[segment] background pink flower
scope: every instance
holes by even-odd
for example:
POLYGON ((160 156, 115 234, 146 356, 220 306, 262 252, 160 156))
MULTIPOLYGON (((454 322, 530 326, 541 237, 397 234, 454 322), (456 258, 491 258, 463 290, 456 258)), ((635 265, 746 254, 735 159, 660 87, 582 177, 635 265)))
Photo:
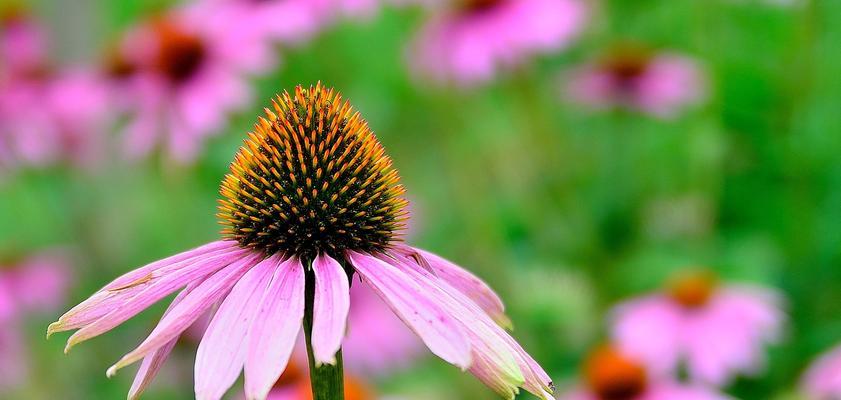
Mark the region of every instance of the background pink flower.
POLYGON ((626 107, 664 118, 673 117, 686 106, 700 101, 705 95, 705 84, 700 70, 695 62, 686 57, 670 54, 649 55, 638 50, 618 52, 597 63, 581 66, 567 77, 566 90, 568 97, 574 101, 599 109, 613 107, 626 107))
POLYGON ((614 312, 612 324, 612 337, 625 352, 644 361, 655 372, 673 372, 681 362, 685 362, 690 378, 694 381, 718 386, 726 384, 738 373, 754 373, 764 365, 764 347, 779 337, 785 317, 781 309, 781 300, 776 292, 766 288, 732 285, 718 287, 704 275, 690 275, 678 280, 668 294, 655 294, 632 300, 617 307, 614 312))
POLYGON ((68 161, 76 165, 89 165, 98 155, 102 142, 107 100, 104 84, 91 74, 77 70, 65 71, 52 68, 46 56, 47 46, 44 33, 37 24, 22 14, 16 14, 12 17, 0 18, 0 57, 3 61, 0 71, 0 165, 9 168, 20 165, 44 166, 62 161, 68 161))
POLYGON ((274 64, 274 53, 258 30, 235 17, 242 9, 233 7, 218 7, 201 4, 194 7, 178 10, 142 25, 128 35, 116 57, 127 73, 114 76, 119 97, 130 99, 124 106, 132 117, 125 131, 126 139, 125 144, 128 154, 136 157, 148 154, 158 143, 162 143, 171 157, 177 161, 186 162, 195 159, 204 140, 225 126, 229 114, 249 104, 251 90, 246 79, 249 74, 263 72, 274 64))
POLYGON ((802 388, 804 393, 808 394, 809 399, 818 400, 832 400, 841 398, 841 346, 837 346, 814 361, 805 374, 801 383, 802 388))
POLYGON ((451 10, 447 10, 429 20, 419 33, 411 50, 410 61, 412 67, 422 74, 440 81, 450 81, 461 84, 473 84, 489 80, 502 68, 509 68, 540 52, 556 51, 568 44, 583 29, 587 12, 584 3, 577 0, 472 0, 451 10))

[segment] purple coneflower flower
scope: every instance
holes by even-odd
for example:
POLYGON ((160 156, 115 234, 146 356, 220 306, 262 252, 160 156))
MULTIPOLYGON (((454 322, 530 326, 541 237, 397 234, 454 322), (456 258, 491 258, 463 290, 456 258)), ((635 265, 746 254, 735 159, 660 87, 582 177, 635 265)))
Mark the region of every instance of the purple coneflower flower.
POLYGON ((79 71, 57 71, 49 65, 45 36, 38 25, 20 10, 9 16, 0 16, 0 123, 0 167, 7 170, 17 166, 46 166, 62 161, 68 161, 75 165, 88 165, 97 157, 102 140, 101 135, 105 120, 106 88, 102 82, 90 74, 79 71))
POLYGON ((109 376, 127 365, 144 360, 130 396, 138 395, 157 371, 181 333, 217 302, 221 302, 197 350, 195 385, 197 399, 219 399, 243 371, 247 399, 264 399, 286 366, 303 323, 312 365, 324 367, 341 363, 341 346, 350 305, 350 278, 357 274, 421 339, 435 355, 471 373, 508 399, 513 398, 520 387, 549 400, 553 385, 544 371, 495 321, 506 322, 502 302, 490 288, 471 273, 435 255, 399 242, 405 202, 397 171, 365 121, 340 95, 319 85, 279 96, 245 141, 222 184, 219 213, 225 239, 149 264, 117 278, 52 324, 47 333, 78 329, 68 340, 67 348, 108 331, 167 295, 183 288, 148 338, 108 370, 109 376))
POLYGON ((810 400, 833 400, 841 398, 841 346, 837 346, 814 361, 805 374, 801 383, 802 391, 808 395, 810 400))
POLYGON ((665 118, 675 117, 685 106, 699 102, 705 95, 704 79, 699 67, 694 61, 686 57, 672 54, 651 54, 647 51, 635 48, 626 48, 618 50, 599 61, 579 67, 568 76, 565 90, 570 99, 597 109, 616 107, 623 107, 665 118))
POLYGON ((674 371, 680 362, 685 362, 690 378, 698 382, 720 386, 727 383, 735 374, 753 372, 762 367, 764 359, 764 346, 778 338, 785 318, 781 309, 781 300, 776 292, 766 288, 732 285, 720 286, 713 275, 706 271, 692 271, 684 274, 673 281, 667 292, 654 294, 630 301, 617 307, 612 323, 613 337, 622 350, 645 361, 646 365, 657 371, 674 371))
POLYGON ((147 155, 160 141, 175 161, 188 162, 196 157, 204 139, 216 133, 225 125, 228 113, 243 108, 250 99, 251 90, 246 79, 248 74, 266 71, 273 63, 274 56, 269 46, 254 27, 237 25, 231 22, 237 20, 219 9, 202 4, 172 12, 143 24, 129 33, 112 56, 109 71, 117 93, 114 97, 125 101, 121 105, 131 117, 126 129, 126 151, 134 157, 147 155))
POLYGON ((456 0, 454 8, 446 10, 426 23, 415 40, 410 57, 411 64, 421 74, 436 80, 465 85, 480 83, 489 80, 502 68, 511 68, 537 53, 555 51, 567 45, 583 28, 587 12, 585 4, 578 0, 456 0))
POLYGON ((583 370, 585 384, 583 388, 576 389, 560 397, 561 400, 729 400, 727 396, 699 386, 681 384, 665 377, 652 376, 640 362, 611 346, 607 345, 598 348, 589 356, 585 363, 583 370))

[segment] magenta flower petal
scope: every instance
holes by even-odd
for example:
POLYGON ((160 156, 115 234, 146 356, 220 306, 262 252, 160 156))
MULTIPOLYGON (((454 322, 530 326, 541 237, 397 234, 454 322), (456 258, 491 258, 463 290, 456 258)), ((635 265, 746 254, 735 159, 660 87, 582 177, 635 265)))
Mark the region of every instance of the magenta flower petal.
POLYGON ((725 385, 737 375, 755 373, 762 368, 765 360, 764 347, 778 339, 785 319, 780 299, 776 292, 762 288, 742 286, 727 286, 710 291, 709 298, 700 304, 690 305, 682 304, 675 298, 661 294, 656 294, 632 300, 617 307, 613 319, 612 336, 622 350, 639 359, 654 373, 663 375, 675 371, 681 363, 685 363, 689 377, 694 382, 715 386, 725 385))
MULTIPOLYGON (((115 296, 108 298, 111 300, 106 307, 90 309, 93 315, 99 314, 104 309, 113 308, 110 312, 80 329, 69 338, 65 351, 69 351, 74 345, 107 332, 173 292, 193 281, 209 275, 229 265, 242 255, 243 251, 232 251, 226 254, 217 255, 188 265, 176 271, 171 271, 158 277, 153 274, 150 279, 139 284, 138 288, 131 287, 119 292, 115 296)), ((62 326, 60 330, 66 330, 62 326)), ((54 332, 59 330, 54 328, 54 332)))
POLYGON ((291 258, 278 266, 262 299, 258 314, 249 332, 249 346, 245 366, 245 392, 248 400, 265 399, 271 388, 285 369, 291 354, 303 320, 305 300, 305 278, 303 266, 297 258, 291 258))
POLYGON ((519 386, 544 399, 552 399, 551 393, 554 389, 551 379, 535 361, 516 342, 512 337, 490 319, 488 315, 460 291, 445 282, 438 280, 427 271, 414 263, 402 263, 408 273, 415 274, 415 278, 424 283, 428 292, 446 292, 440 295, 441 303, 446 305, 449 312, 463 324, 470 337, 474 360, 479 362, 471 366, 470 371, 486 384, 504 396, 518 393, 519 386))
POLYGON ((463 268, 439 256, 424 250, 416 248, 411 248, 419 253, 430 266, 437 277, 443 280, 466 295, 478 305, 487 313, 499 324, 505 328, 510 329, 512 325, 510 320, 505 313, 505 308, 503 302, 495 292, 483 281, 475 275, 463 268))
POLYGON ((236 380, 242 370, 247 352, 247 334, 255 319, 263 296, 275 271, 282 262, 282 257, 275 255, 260 262, 244 275, 224 300, 207 328, 198 348, 195 366, 195 385, 196 399, 220 399, 236 380))
POLYGON ((349 284, 346 272, 338 262, 327 255, 318 255, 313 262, 313 269, 315 277, 315 290, 313 316, 312 343, 314 359, 319 364, 324 363, 335 364, 335 356, 341 346, 342 340, 345 334, 347 318, 350 305, 350 295, 349 284))
POLYGON ((97 320, 122 306, 129 299, 146 288, 145 284, 153 278, 153 272, 158 271, 158 275, 180 269, 200 261, 207 262, 209 256, 227 253, 235 244, 230 241, 217 241, 192 250, 161 260, 152 263, 124 274, 105 286, 96 293, 61 316, 57 322, 50 325, 48 329, 48 336, 54 333, 64 331, 81 328, 97 320))
POLYGON ((469 369, 471 362, 471 349, 470 342, 460 324, 456 321, 411 277, 399 269, 374 257, 351 251, 348 254, 356 270, 364 280, 423 341, 432 352, 446 361, 463 369, 469 369))
MULTIPOLYGON (((168 343, 146 356, 143 360, 134 380, 128 395, 129 400, 137 399, 145 390, 157 374, 169 356, 175 345, 177 344, 178 338, 175 338, 168 343)), ((164 315, 166 315, 179 303, 183 300, 183 298, 195 289, 198 283, 191 283, 183 290, 178 294, 168 308, 164 315)))
POLYGON ((138 360, 177 337, 208 310, 216 302, 226 294, 233 286, 249 269, 255 265, 259 256, 258 254, 249 254, 215 273, 199 284, 194 290, 187 294, 181 302, 173 307, 168 314, 164 316, 146 340, 134 350, 127 354, 114 365, 108 369, 108 375, 113 376, 117 370, 138 360))

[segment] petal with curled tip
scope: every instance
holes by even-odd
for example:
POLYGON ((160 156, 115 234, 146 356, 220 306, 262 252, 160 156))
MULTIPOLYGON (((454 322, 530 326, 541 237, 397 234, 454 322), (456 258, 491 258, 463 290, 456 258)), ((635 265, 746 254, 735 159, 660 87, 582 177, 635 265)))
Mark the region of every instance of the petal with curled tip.
POLYGON ((231 289, 238 280, 252 267, 257 263, 261 255, 257 254, 251 254, 237 261, 218 271, 203 281, 166 315, 161 320, 149 336, 134 350, 124 356, 107 371, 108 376, 113 376, 118 370, 139 360, 177 337, 208 310, 231 289))
POLYGON ((92 323, 115 310, 124 306, 127 301, 145 289, 162 275, 169 274, 175 274, 182 269, 232 251, 226 241, 218 241, 201 247, 166 259, 155 262, 127 273, 116 279, 70 310, 49 326, 47 332, 48 337, 57 332, 81 328, 92 323))
POLYGON ((138 293, 127 299, 115 309, 91 323, 83 327, 69 338, 65 349, 66 353, 75 345, 109 331, 147 308, 168 295, 192 282, 200 280, 233 263, 244 255, 243 251, 233 251, 227 254, 218 255, 182 268, 177 271, 166 274, 152 281, 138 293))

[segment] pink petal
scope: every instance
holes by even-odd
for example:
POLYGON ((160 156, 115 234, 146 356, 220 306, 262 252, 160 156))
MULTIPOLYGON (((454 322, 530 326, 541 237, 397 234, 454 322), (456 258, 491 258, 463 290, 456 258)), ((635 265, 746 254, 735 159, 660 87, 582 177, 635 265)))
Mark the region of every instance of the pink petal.
POLYGON ((281 256, 275 255, 262 261, 248 271, 237 283, 221 305, 210 323, 198 348, 195 366, 195 385, 196 399, 220 399, 236 380, 242 369, 247 351, 247 333, 255 318, 261 301, 274 272, 282 261, 281 256))
POLYGON ((683 318, 680 308, 668 299, 658 294, 629 301, 616 307, 611 316, 611 336, 622 351, 642 361, 656 375, 670 374, 676 366, 682 351, 682 332, 683 318))
POLYGON ((420 337, 433 353, 446 361, 463 369, 469 368, 471 361, 471 348, 469 340, 458 322, 451 317, 413 278, 397 268, 374 257, 350 251, 348 253, 356 270, 369 285, 416 334, 420 337))
POLYGON ((272 387, 285 369, 291 354, 303 321, 305 280, 303 267, 298 259, 292 258, 280 265, 276 270, 272 280, 261 301, 261 306, 250 331, 248 352, 245 362, 245 392, 248 400, 265 399, 272 387))
POLYGON ((154 272, 165 268, 167 272, 177 270, 200 261, 204 261, 211 256, 229 252, 233 245, 231 241, 216 241, 192 250, 154 262, 129 272, 114 280, 87 299, 60 317, 58 321, 50 325, 48 329, 48 336, 56 332, 80 328, 95 321, 122 306, 129 299, 146 288, 145 284, 151 281, 154 272))
POLYGON ((338 262, 325 254, 317 256, 313 263, 313 267, 315 278, 315 290, 313 316, 312 343, 314 358, 317 363, 334 364, 336 354, 340 348, 345 332, 350 303, 349 284, 346 272, 338 262))
MULTIPOLYGON (((176 338, 144 358, 138 371, 128 395, 129 400, 134 400, 138 398, 148 386, 157 374, 167 359, 172 350, 177 343, 178 338, 176 338)), ((165 317, 174 307, 182 301, 185 296, 194 290, 198 282, 190 284, 181 292, 177 295, 164 314, 165 317)))
POLYGON ((427 285, 426 290, 431 292, 444 290, 445 294, 440 295, 439 299, 449 312, 463 323, 470 338, 475 364, 471 366, 470 371, 487 385, 505 397, 518 392, 517 387, 522 385, 525 389, 544 399, 552 399, 551 393, 553 388, 551 379, 534 360, 515 340, 496 324, 470 299, 446 282, 439 280, 418 264, 401 262, 407 273, 419 275, 415 278, 427 285))
POLYGON ((438 278, 446 282, 470 298, 503 327, 507 328, 511 328, 511 321, 505 314, 505 308, 503 302, 495 292, 483 281, 472 273, 457 265, 439 256, 421 249, 412 248, 419 253, 430 266, 438 278))
POLYGON ((149 336, 134 350, 121 358, 116 364, 109 368, 107 374, 112 377, 121 368, 131 364, 176 338, 195 321, 217 301, 228 292, 231 288, 250 268, 254 266, 261 255, 254 253, 246 256, 215 273, 200 284, 167 314, 161 320, 149 336))
MULTIPOLYGON (((161 299, 189 283, 207 276, 241 258, 244 250, 239 250, 216 256, 194 263, 175 272, 164 273, 158 278, 153 276, 151 281, 138 293, 131 298, 117 297, 111 299, 114 309, 94 322, 83 327, 69 338, 65 351, 69 351, 73 346, 110 330, 122 323, 161 299), (113 300, 125 300, 121 304, 113 300)), ((130 290, 130 294, 135 292, 130 290)))

